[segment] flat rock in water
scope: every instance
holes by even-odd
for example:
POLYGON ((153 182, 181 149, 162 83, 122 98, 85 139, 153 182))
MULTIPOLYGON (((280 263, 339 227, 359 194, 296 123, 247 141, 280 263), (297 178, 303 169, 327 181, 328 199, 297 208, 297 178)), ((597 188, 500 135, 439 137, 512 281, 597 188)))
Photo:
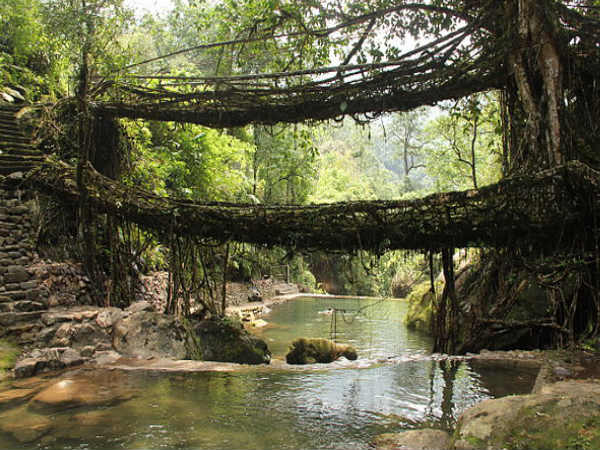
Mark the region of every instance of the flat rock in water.
POLYGON ((30 404, 31 407, 39 409, 49 408, 58 409, 62 409, 87 406, 89 407, 106 406, 110 406, 132 398, 132 392, 126 389, 121 389, 118 385, 110 386, 99 384, 92 378, 88 379, 83 377, 81 378, 66 378, 51 385, 33 397, 30 404))
POLYGON ((451 437, 447 432, 435 429, 420 429, 418 430, 412 430, 399 433, 387 433, 377 436, 371 444, 378 450, 449 450, 451 443, 451 437))
POLYGON ((43 415, 36 414, 29 411, 27 407, 23 407, 12 409, 0 416, 0 431, 12 435, 14 439, 21 443, 27 443, 35 441, 49 432, 52 428, 52 419, 43 415))
POLYGON ((0 392, 0 407, 10 407, 25 401, 37 391, 34 389, 10 389, 12 390, 4 391, 0 392))

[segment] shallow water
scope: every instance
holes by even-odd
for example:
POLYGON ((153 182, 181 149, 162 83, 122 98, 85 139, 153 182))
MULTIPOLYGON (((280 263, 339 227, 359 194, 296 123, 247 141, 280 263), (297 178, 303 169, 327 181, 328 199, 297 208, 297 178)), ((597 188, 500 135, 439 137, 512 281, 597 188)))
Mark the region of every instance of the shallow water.
MULTIPOLYGON (((263 369, 229 373, 215 372, 177 374, 155 374, 113 371, 83 370, 63 374, 61 378, 86 379, 100 390, 126 391, 134 396, 113 406, 58 408, 40 411, 31 402, 10 408, 0 406, 0 448, 45 448, 49 449, 104 448, 283 449, 365 449, 376 434, 421 426, 451 428, 459 413, 471 405, 496 393, 522 393, 531 389, 534 374, 511 370, 480 373, 461 361, 436 361, 428 358, 429 338, 408 331, 401 322, 407 304, 397 301, 387 301, 365 309, 357 316, 347 312, 345 321, 338 316, 337 340, 351 343, 358 349, 360 359, 349 368, 302 371, 270 370, 263 369), (38 433, 19 433, 17 423, 21 423, 38 433), (387 362, 368 366, 374 359, 387 362)), ((282 356, 291 340, 300 336, 329 337, 331 316, 318 313, 330 307, 357 310, 375 301, 361 300, 302 299, 278 305, 266 319, 274 325, 261 332, 276 356, 282 356)))

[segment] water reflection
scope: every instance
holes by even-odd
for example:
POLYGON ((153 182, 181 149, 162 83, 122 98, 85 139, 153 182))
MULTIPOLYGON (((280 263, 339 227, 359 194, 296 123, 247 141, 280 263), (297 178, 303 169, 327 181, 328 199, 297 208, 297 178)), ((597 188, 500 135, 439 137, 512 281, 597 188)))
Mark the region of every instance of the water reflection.
MULTIPOLYGON (((466 362, 424 359, 409 360, 416 355, 426 356, 430 343, 428 338, 410 333, 400 322, 406 306, 403 302, 390 302, 359 316, 340 331, 345 341, 354 343, 363 359, 393 358, 387 363, 361 369, 357 368, 300 372, 261 370, 231 373, 155 374, 78 370, 62 377, 86 380, 102 392, 125 386, 134 393, 132 398, 110 406, 47 410, 42 414, 27 402, 17 405, 0 405, 0 448, 44 449, 103 448, 268 449, 340 448, 365 449, 376 434, 421 426, 451 428, 460 412, 471 405, 498 392, 522 393, 531 388, 533 377, 514 372, 498 377, 496 371, 478 371, 466 362), (18 423, 28 423, 32 427, 38 426, 39 435, 24 433, 18 429, 18 423)), ((277 325, 263 332, 265 338, 279 340, 273 346, 282 356, 290 340, 300 336, 324 337, 329 330, 328 317, 317 313, 332 302, 303 300, 282 305, 268 319, 277 325)), ((339 306, 364 305, 364 301, 342 302, 339 306)))

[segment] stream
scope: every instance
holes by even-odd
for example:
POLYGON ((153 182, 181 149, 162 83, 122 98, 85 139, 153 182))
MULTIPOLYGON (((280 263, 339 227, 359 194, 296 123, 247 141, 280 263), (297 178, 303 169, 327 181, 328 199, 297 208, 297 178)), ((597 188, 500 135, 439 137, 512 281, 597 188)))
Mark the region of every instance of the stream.
MULTIPOLYGON (((41 449, 152 449, 169 448, 192 449, 367 449, 370 441, 378 434, 426 426, 451 429, 462 411, 483 399, 529 392, 534 382, 535 372, 511 369, 476 369, 469 362, 434 358, 429 354, 430 338, 406 329, 402 320, 408 306, 405 301, 362 299, 301 298, 278 305, 265 318, 270 325, 254 332, 266 340, 275 358, 283 359, 289 342, 298 337, 330 337, 333 330, 337 341, 354 345, 359 355, 357 362, 342 361, 331 365, 314 365, 305 370, 246 368, 233 372, 163 373, 89 369, 81 369, 61 374, 60 379, 88 386, 88 397, 99 401, 42 408, 26 398, 21 402, 0 403, 0 448, 41 449), (338 309, 334 323, 330 308, 338 309)), ((0 394, 26 388, 34 393, 49 382, 43 378, 0 383, 0 394)))

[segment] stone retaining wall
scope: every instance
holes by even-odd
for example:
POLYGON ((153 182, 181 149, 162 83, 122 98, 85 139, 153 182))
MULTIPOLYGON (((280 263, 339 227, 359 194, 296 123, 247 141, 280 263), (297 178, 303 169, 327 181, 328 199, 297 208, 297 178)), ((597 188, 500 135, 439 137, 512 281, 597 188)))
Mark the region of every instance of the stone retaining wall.
POLYGON ((47 297, 39 287, 39 283, 32 265, 38 259, 35 250, 35 232, 32 217, 32 202, 27 200, 25 192, 17 189, 0 189, 0 337, 10 337, 20 343, 27 343, 32 341, 40 327, 38 320, 43 311, 47 309, 47 297))

